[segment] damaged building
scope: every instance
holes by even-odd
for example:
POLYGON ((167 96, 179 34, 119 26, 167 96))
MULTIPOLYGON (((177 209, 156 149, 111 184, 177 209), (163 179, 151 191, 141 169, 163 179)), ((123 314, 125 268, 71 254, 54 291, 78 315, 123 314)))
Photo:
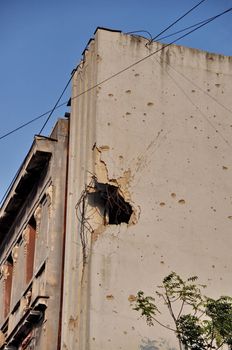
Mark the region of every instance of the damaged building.
POLYGON ((26 349, 59 349, 60 307, 62 284, 62 261, 64 238, 66 170, 67 164, 68 120, 59 120, 49 138, 40 136, 36 136, 29 152, 17 174, 13 184, 2 206, 0 214, 1 249, 0 292, 0 320, 1 324, 0 341, 0 348, 5 350, 26 349))
MULTIPOLYGON (((230 242, 232 220, 231 149, 232 128, 230 102, 232 58, 175 45, 166 48, 159 42, 150 42, 144 38, 98 27, 83 54, 83 58, 73 76, 70 119, 60 119, 49 137, 37 136, 4 201, 0 213, 0 245, 1 249, 0 310, 0 349, 98 350, 103 349, 178 350, 176 340, 162 326, 148 327, 130 305, 139 289, 150 295, 167 274, 174 271, 185 277, 196 275, 208 286, 207 294, 215 298, 221 295, 231 295, 231 263, 230 242)), ((163 322, 169 325, 170 319, 163 313, 163 322)))

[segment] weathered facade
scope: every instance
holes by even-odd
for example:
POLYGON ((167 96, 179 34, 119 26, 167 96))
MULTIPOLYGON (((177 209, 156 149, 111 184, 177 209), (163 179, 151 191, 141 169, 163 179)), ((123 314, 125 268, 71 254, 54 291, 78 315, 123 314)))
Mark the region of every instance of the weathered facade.
MULTIPOLYGON (((185 278, 196 274, 202 282, 208 285, 207 294, 215 297, 225 294, 231 295, 232 270, 230 249, 232 217, 231 152, 232 123, 231 118, 232 58, 173 45, 165 49, 158 41, 148 45, 147 39, 99 28, 83 53, 83 59, 73 77, 70 123, 68 132, 68 121, 60 121, 49 139, 37 137, 2 207, 0 221, 2 278, 1 308, 2 350, 10 344, 27 350, 27 338, 30 349, 95 350, 106 349, 177 350, 177 341, 161 326, 149 327, 130 306, 136 292, 142 288, 149 295, 168 273, 175 271, 185 278), (24 280, 19 278, 20 272, 25 274, 24 280), (67 136, 69 145, 67 154, 67 136)), ((171 323, 165 312, 161 317, 164 324, 171 323)))
MULTIPOLYGON (((74 77, 70 126, 70 154, 67 208, 67 233, 66 248, 70 253, 65 259, 62 349, 97 349, 130 349, 153 350, 177 349, 176 339, 170 337, 169 331, 159 326, 149 328, 129 304, 137 291, 143 289, 149 296, 169 272, 175 271, 185 278, 196 274, 200 281, 208 285, 207 294, 216 297, 224 294, 232 295, 231 233, 232 223, 232 168, 231 153, 232 121, 231 116, 232 58, 174 45, 162 50, 163 45, 155 42, 148 46, 146 39, 99 29, 84 54, 83 59, 74 77), (121 210, 127 213, 124 218, 121 214, 121 210)), ((164 314, 161 318, 168 325, 172 320, 164 314)))
POLYGON ((52 133, 50 138, 36 136, 33 144, 18 173, 1 209, 0 218, 1 245, 0 314, 1 331, 0 336, 0 349, 58 349, 60 321, 63 243, 64 238, 65 197, 68 133, 68 120, 59 120, 52 133))

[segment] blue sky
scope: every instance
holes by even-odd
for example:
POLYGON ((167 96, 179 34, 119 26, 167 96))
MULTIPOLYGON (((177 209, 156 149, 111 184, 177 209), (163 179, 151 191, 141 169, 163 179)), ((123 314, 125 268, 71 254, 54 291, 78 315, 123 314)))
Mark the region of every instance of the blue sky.
MULTIPOLYGON (((98 26, 117 29, 127 32, 138 30, 147 30, 154 36, 185 12, 200 1, 198 0, 114 0, 83 1, 77 0, 0 0, 0 115, 1 120, 0 137, 15 128, 52 108, 68 80, 71 72, 81 58, 81 54, 88 41, 98 26)), ((35 135, 39 132, 46 118, 45 117, 5 138, 0 140, 0 161, 1 165, 0 178, 0 197, 1 199, 27 153, 35 135)), ((178 42, 178 44, 227 55, 232 55, 231 35, 232 31, 232 11, 178 42)), ((168 34, 217 14, 232 6, 232 0, 207 0, 170 30, 168 34)), ((68 106, 55 111, 43 134, 48 135, 56 119, 68 111, 68 106)), ((70 88, 62 100, 67 100, 70 96, 70 88)), ((162 41, 169 42, 170 38, 162 41)))

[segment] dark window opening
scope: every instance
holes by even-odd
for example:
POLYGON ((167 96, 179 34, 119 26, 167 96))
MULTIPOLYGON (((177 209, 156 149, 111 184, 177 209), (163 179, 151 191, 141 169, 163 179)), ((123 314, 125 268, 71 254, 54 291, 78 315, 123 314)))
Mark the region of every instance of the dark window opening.
POLYGON ((122 196, 118 187, 113 185, 105 184, 96 182, 95 187, 97 191, 93 193, 94 197, 94 204, 100 207, 104 220, 104 224, 116 225, 120 225, 122 223, 126 223, 128 224, 131 217, 133 211, 130 203, 126 202, 122 196))
POLYGON ((33 275, 34 261, 35 250, 36 230, 36 222, 34 218, 35 217, 32 217, 29 222, 28 225, 28 233, 26 249, 26 283, 27 285, 30 281, 33 275))
POLYGON ((5 264, 6 271, 5 284, 4 309, 4 317, 8 317, 7 316, 10 311, 11 292, 12 288, 13 267, 13 261, 10 255, 5 264))
POLYGON ((34 217, 35 216, 32 216, 29 221, 30 222, 28 222, 31 227, 35 230, 36 230, 36 221, 34 217))

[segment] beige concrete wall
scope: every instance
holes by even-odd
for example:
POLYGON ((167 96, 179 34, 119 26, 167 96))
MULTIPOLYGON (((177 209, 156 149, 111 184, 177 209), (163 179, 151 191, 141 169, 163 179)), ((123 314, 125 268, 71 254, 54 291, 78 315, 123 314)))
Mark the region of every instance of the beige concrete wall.
MULTIPOLYGON (((128 298, 140 289, 151 295, 155 287, 172 270, 184 277, 198 275, 201 282, 208 285, 206 293, 213 297, 218 297, 223 294, 232 294, 231 262, 232 194, 231 176, 232 172, 231 149, 232 122, 231 93, 232 83, 231 76, 232 58, 172 45, 107 81, 73 101, 71 120, 71 125, 68 211, 73 223, 68 222, 69 235, 75 235, 75 245, 67 242, 67 249, 71 248, 76 260, 72 276, 65 276, 66 299, 64 305, 63 349, 99 349, 135 349, 150 350, 177 349, 176 339, 171 339, 168 331, 158 326, 149 328, 136 312, 131 310, 128 298), (87 210, 87 218, 94 232, 86 231, 87 247, 86 252, 87 260, 83 265, 82 243, 76 229, 80 224, 75 216, 75 208, 85 187, 91 183, 92 174, 101 183, 119 184, 123 197, 133 206, 134 215, 129 224, 113 225, 104 225, 90 206, 87 210), (72 282, 77 294, 67 295, 72 282), (78 321, 70 331, 68 324, 73 319, 78 321)), ((85 62, 75 76, 73 96, 104 80, 163 46, 154 42, 149 48, 145 46, 147 40, 99 29, 85 56, 85 62)), ((70 260, 66 258, 66 272, 71 268, 70 260)), ((163 319, 166 324, 171 322, 164 314, 163 319)))

